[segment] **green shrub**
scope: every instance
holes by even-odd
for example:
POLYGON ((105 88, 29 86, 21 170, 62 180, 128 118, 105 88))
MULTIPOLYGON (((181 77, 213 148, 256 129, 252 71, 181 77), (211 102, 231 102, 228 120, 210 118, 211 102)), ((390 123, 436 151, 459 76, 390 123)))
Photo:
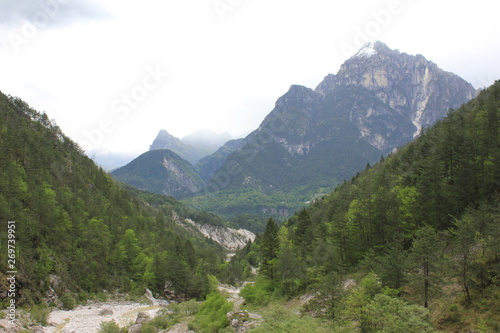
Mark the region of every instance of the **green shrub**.
POLYGON ((180 312, 184 315, 192 315, 196 314, 199 310, 201 303, 197 302, 197 301, 193 299, 188 301, 180 304, 180 312))
POLYGON ((381 294, 377 294, 374 298, 364 309, 361 319, 361 330, 367 332, 376 332, 380 331, 387 332, 403 332, 410 333, 431 332, 432 329, 429 318, 429 310, 423 307, 416 305, 410 305, 400 299, 381 294))
POLYGON ((69 293, 64 293, 60 299, 64 310, 70 310, 74 309, 76 305, 76 301, 74 297, 69 293))
POLYGON ((259 279, 253 284, 248 284, 241 290, 240 294, 245 300, 248 303, 260 306, 265 306, 269 304, 272 295, 271 292, 272 289, 271 282, 263 279, 259 279))
POLYGON ((114 320, 110 321, 101 323, 99 332, 102 333, 120 333, 120 328, 116 323, 114 320))
POLYGON ((233 309, 233 305, 229 302, 219 293, 212 293, 207 296, 207 300, 200 306, 199 310, 196 314, 193 325, 198 331, 210 333, 213 332, 218 332, 225 327, 228 326, 228 317, 225 315, 233 309))
POLYGON ((48 309, 43 305, 33 305, 30 312, 30 317, 33 322, 40 325, 44 326, 49 325, 47 321, 50 314, 50 310, 48 309))
POLYGON ((155 328, 154 324, 150 323, 146 323, 142 325, 141 333, 157 333, 157 329, 155 328))
POLYGON ((454 304, 453 304, 448 307, 447 315, 446 320, 451 323, 459 323, 461 320, 461 313, 459 308, 458 305, 454 304))
POLYGON ((161 316, 156 316, 151 322, 152 325, 157 328, 162 329, 167 329, 178 323, 179 321, 178 317, 174 315, 175 316, 167 315, 159 315, 161 316))
POLYGON ((95 296, 95 300, 102 302, 106 302, 108 299, 108 297, 106 293, 102 292, 98 292, 95 296))
POLYGON ((331 328, 331 322, 322 320, 308 316, 298 316, 293 308, 287 308, 283 303, 278 302, 274 303, 271 303, 266 307, 262 309, 265 320, 259 325, 250 331, 257 333, 284 332, 302 332, 307 333, 312 332, 317 333, 340 332, 331 328))

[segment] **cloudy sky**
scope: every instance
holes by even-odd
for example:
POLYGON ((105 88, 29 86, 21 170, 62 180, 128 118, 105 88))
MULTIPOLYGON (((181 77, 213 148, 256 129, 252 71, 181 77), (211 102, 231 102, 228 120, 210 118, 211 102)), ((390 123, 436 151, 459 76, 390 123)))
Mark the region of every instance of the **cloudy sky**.
POLYGON ((381 40, 391 48, 411 54, 422 54, 442 68, 460 75, 476 87, 485 87, 500 77, 500 21, 498 17, 500 4, 490 0, 365 0, 343 1, 321 0, 156 0, 131 1, 122 0, 0 0, 0 92, 21 97, 39 111, 44 111, 72 138, 88 150, 102 148, 114 151, 145 152, 161 128, 180 138, 202 127, 219 132, 227 131, 236 136, 254 130, 272 109, 277 98, 285 93, 291 84, 300 84, 313 88, 329 73, 336 73, 343 62, 348 58, 367 40, 381 40))

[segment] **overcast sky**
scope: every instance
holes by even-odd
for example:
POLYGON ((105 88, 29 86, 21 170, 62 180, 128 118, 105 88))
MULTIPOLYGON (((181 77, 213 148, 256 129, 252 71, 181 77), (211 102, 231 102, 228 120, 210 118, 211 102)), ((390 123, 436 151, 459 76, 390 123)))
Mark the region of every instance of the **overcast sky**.
POLYGON ((367 40, 381 40, 391 48, 411 54, 422 54, 445 70, 458 74, 477 88, 487 86, 500 77, 500 3, 490 0, 365 0, 343 1, 321 0, 152 0, 135 1, 110 0, 0 0, 0 89, 3 93, 18 96, 40 111, 45 111, 65 132, 85 149, 104 148, 113 151, 145 152, 161 128, 178 137, 182 137, 200 128, 208 128, 218 132, 227 131, 236 136, 253 131, 273 108, 276 101, 293 83, 315 88, 328 73, 336 73, 343 62, 348 58, 367 40))

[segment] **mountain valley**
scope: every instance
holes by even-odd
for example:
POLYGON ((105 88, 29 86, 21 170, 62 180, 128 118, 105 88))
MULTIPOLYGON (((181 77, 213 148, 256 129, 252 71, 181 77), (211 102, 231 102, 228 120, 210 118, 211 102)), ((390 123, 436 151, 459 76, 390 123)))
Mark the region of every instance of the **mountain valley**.
MULTIPOLYGON (((77 331, 92 322, 91 332, 165 332, 171 330, 203 332, 500 332, 500 124, 500 80, 480 91, 455 74, 443 70, 420 55, 408 55, 379 42, 369 42, 343 64, 337 74, 328 74, 315 89, 293 84, 255 130, 243 138, 201 130, 179 140, 162 128, 148 151, 110 172, 99 166, 44 113, 36 111, 20 98, 0 93, 0 220, 6 231, 1 233, 0 272, 0 331, 59 332, 66 328, 77 331), (50 312, 57 322, 49 324, 50 312), (85 312, 84 323, 76 317, 85 312)), ((94 154, 113 163, 126 156, 97 150, 94 154)))
MULTIPOLYGON (((446 116, 448 111, 475 97, 478 92, 469 83, 452 73, 444 71, 421 55, 414 56, 391 49, 381 42, 371 42, 366 44, 352 57, 343 64, 337 74, 328 74, 314 90, 303 86, 292 85, 287 93, 278 99, 274 109, 267 115, 258 128, 243 139, 229 141, 215 152, 204 157, 192 158, 192 148, 187 149, 185 143, 162 130, 150 149, 165 148, 170 149, 192 163, 202 181, 197 180, 195 187, 187 177, 183 189, 164 190, 160 185, 175 182, 181 186, 182 181, 171 180, 157 162, 157 174, 147 182, 142 182, 140 188, 154 192, 177 196, 190 206, 217 213, 234 220, 239 216, 247 214, 259 217, 271 216, 282 219, 299 210, 310 202, 332 191, 335 187, 365 168, 419 136, 423 130, 446 116)), ((118 179, 136 187, 131 179, 141 178, 152 172, 135 168, 127 178, 116 176, 123 171, 112 172, 118 179)), ((186 170, 186 174, 194 175, 192 170, 186 170)))

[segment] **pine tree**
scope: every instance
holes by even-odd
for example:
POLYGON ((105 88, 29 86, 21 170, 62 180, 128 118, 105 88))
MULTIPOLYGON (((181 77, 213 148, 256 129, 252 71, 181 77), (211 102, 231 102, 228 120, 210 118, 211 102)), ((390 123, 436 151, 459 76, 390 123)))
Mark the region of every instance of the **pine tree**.
POLYGON ((438 283, 439 270, 440 264, 444 261, 441 257, 439 249, 441 249, 443 245, 440 236, 432 227, 426 226, 416 232, 416 237, 413 242, 413 246, 409 255, 408 262, 412 264, 415 271, 415 275, 412 275, 413 279, 416 284, 417 290, 421 290, 421 294, 423 295, 423 303, 425 308, 428 308, 432 290, 438 283))
POLYGON ((314 238, 314 234, 311 220, 309 215, 306 209, 302 209, 298 215, 297 226, 294 233, 294 240, 293 238, 294 243, 297 247, 302 258, 304 258, 311 251, 314 238))
POLYGON ((449 231, 455 236, 454 249, 459 259, 458 263, 459 269, 459 273, 465 300, 465 302, 469 304, 472 300, 470 292, 471 276, 471 266, 474 261, 475 252, 474 252, 473 248, 476 243, 476 230, 473 218, 470 214, 466 214, 462 219, 455 220, 454 228, 449 231))
POLYGON ((272 218, 270 218, 267 223, 265 231, 262 242, 261 251, 261 257, 260 270, 262 274, 266 277, 271 280, 275 280, 276 276, 276 259, 278 255, 279 247, 279 240, 278 236, 279 228, 276 224, 272 218))

